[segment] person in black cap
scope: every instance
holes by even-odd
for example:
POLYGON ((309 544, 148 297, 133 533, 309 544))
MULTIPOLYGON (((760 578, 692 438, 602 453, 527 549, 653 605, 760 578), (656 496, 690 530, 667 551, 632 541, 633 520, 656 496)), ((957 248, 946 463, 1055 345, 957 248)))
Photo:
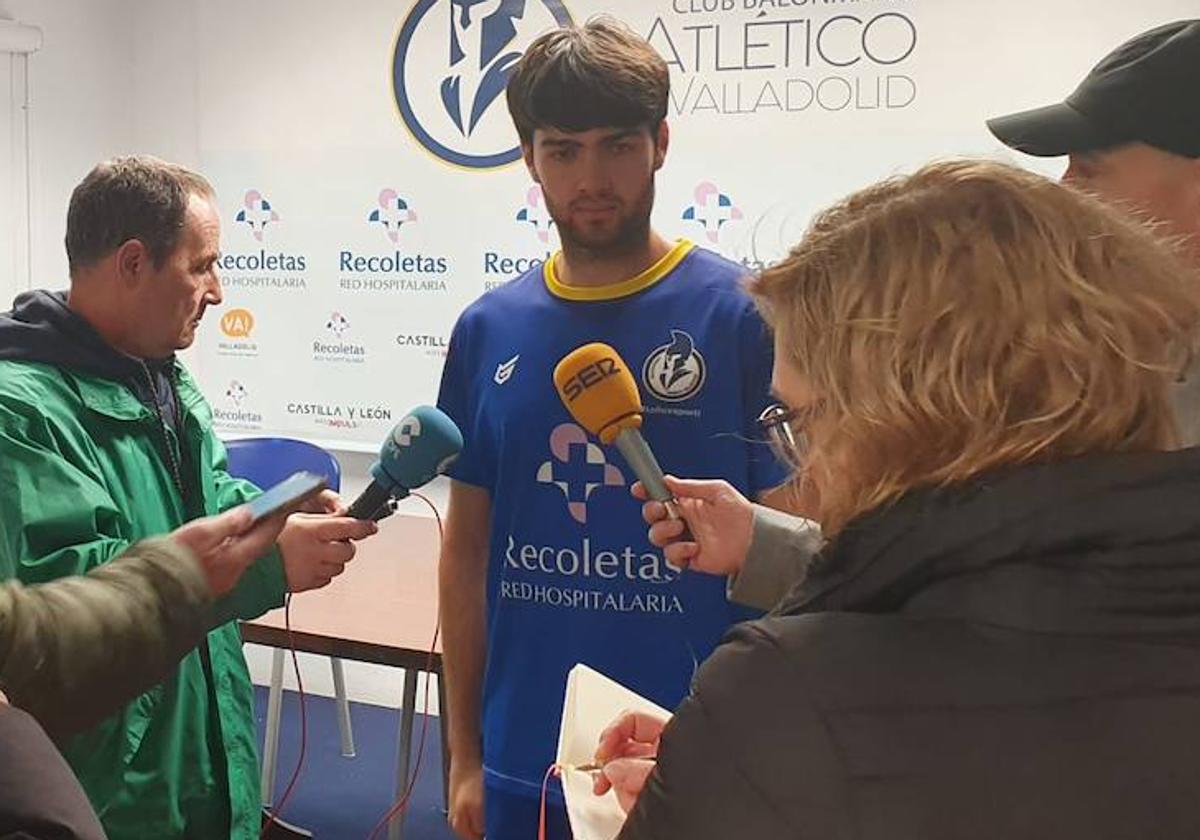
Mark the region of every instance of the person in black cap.
MULTIPOLYGON (((1161 232, 1179 240, 1184 254, 1200 273, 1200 18, 1158 26, 1122 44, 1100 61, 1064 102, 992 119, 986 124, 998 139, 1014 149, 1040 157, 1070 156, 1063 179, 1156 224, 1161 232)), ((1200 446, 1200 366, 1193 364, 1176 386, 1173 397, 1181 446, 1200 446)))
POLYGON ((1134 37, 1103 58, 1064 102, 988 120, 988 128, 1006 145, 1032 155, 1046 157, 1069 155, 1070 162, 1063 179, 1150 217, 1170 234, 1181 238, 1191 260, 1200 268, 1200 18, 1166 24, 1134 37))

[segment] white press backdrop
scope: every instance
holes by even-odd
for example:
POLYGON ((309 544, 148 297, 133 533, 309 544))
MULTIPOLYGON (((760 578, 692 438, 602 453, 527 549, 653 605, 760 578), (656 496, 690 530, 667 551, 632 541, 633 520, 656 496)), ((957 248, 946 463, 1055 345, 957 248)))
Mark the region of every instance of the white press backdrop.
POLYGON ((1062 97, 1104 51, 1143 27, 1200 11, 1197 0, 1124 4, 1071 0, 1020 7, 1009 3, 941 0, 630 0, 604 3, 581 0, 451 0, 258 3, 212 0, 195 6, 195 84, 198 162, 216 184, 223 205, 226 307, 203 332, 194 361, 224 434, 276 433, 304 437, 341 449, 372 449, 408 406, 433 399, 448 336, 457 313, 476 296, 554 250, 555 233, 521 162, 497 79, 533 37, 560 22, 611 12, 648 37, 672 67, 672 148, 659 179, 655 223, 667 235, 688 237, 753 267, 775 259, 799 236, 812 212, 865 183, 944 155, 1004 155, 982 125, 985 117, 1062 97))

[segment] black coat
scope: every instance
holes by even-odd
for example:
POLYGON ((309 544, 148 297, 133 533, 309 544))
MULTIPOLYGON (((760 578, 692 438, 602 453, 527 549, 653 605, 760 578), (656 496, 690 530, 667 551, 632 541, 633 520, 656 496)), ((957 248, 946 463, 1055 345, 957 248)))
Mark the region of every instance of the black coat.
POLYGON ((1031 840, 1200 839, 1200 449, 1179 452, 1094 457, 1005 471, 949 490, 916 492, 853 523, 769 618, 736 627, 707 662, 664 735, 658 764, 621 835, 622 840, 818 838, 825 840, 1031 840))
POLYGON ((104 832, 82 789, 60 753, 34 719, 26 713, 0 702, 0 840, 104 840, 104 832))

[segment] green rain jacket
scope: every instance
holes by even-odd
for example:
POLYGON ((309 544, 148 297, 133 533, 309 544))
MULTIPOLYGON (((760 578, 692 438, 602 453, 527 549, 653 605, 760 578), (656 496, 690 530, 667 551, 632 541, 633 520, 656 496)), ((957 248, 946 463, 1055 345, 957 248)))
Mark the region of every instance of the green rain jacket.
MULTIPOLYGON (((211 430, 211 411, 183 366, 173 359, 151 364, 117 353, 66 307, 64 297, 36 291, 18 298, 13 312, 0 316, 0 575, 31 585, 85 572, 112 559, 137 540, 170 531, 194 518, 227 510, 258 494, 257 488, 226 473, 224 448, 211 430)), ((261 814, 252 690, 235 618, 249 619, 283 603, 285 578, 280 557, 275 551, 252 566, 232 593, 216 603, 209 634, 163 681, 98 726, 63 743, 63 750, 112 840, 159 838, 257 838, 261 814)))

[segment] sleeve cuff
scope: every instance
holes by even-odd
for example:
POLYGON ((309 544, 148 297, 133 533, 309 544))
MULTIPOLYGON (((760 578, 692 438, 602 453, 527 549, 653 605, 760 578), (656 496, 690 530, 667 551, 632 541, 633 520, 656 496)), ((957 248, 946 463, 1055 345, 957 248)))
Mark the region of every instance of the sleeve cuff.
POLYGON ((819 525, 812 521, 755 504, 752 540, 744 566, 738 574, 730 576, 727 583, 727 597, 738 603, 764 610, 772 609, 794 585, 802 581, 814 556, 818 553, 822 544, 822 537, 819 525))
POLYGON ((211 628, 215 628, 235 619, 250 620, 283 605, 287 589, 286 577, 279 548, 275 548, 248 567, 235 589, 216 603, 213 620, 209 623, 211 628))

